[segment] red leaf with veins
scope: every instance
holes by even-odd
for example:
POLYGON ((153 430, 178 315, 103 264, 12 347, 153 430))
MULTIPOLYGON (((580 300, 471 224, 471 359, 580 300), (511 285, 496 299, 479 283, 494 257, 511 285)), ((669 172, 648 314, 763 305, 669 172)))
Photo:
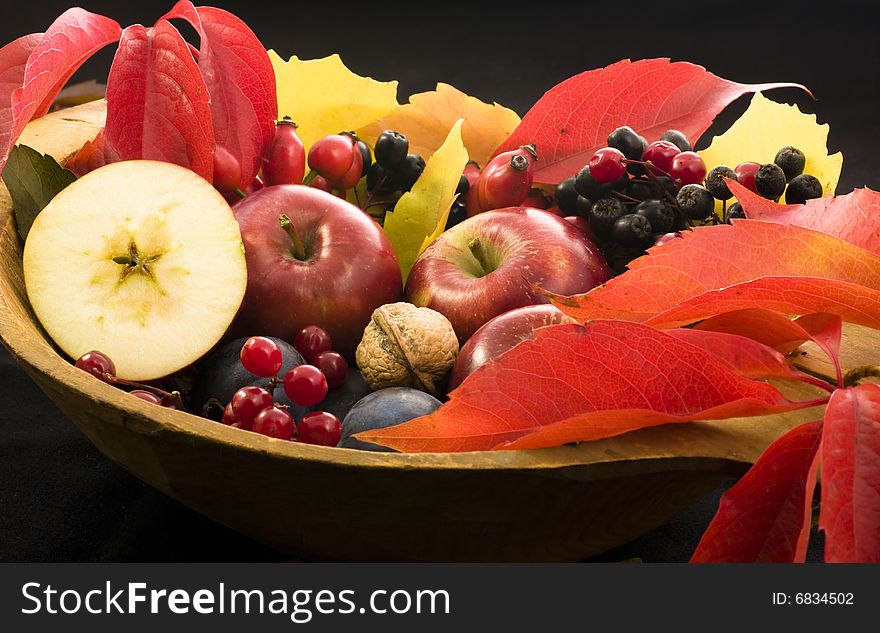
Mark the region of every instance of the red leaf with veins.
POLYGON ((30 54, 21 83, 11 95, 11 126, 5 139, 0 137, 1 144, 0 170, 5 164, 8 154, 29 121, 46 113, 55 97, 82 63, 103 47, 119 39, 121 30, 117 22, 77 7, 66 11, 53 22, 30 54))
POLYGON ((805 205, 783 205, 764 198, 746 188, 737 182, 729 179, 725 179, 729 187, 743 207, 748 218, 758 220, 796 225, 827 233, 880 255, 880 193, 867 188, 858 189, 848 194, 808 200, 805 205))
POLYGON ((880 562, 880 385, 866 384, 851 388, 838 390, 831 398, 825 413, 822 450, 822 476, 820 526, 826 533, 825 562, 880 562))
POLYGON ((806 314, 795 319, 795 324, 809 332, 814 342, 829 356, 835 367, 839 387, 843 387, 843 374, 840 359, 840 351, 842 339, 842 320, 840 316, 822 313, 806 314))
POLYGON ((104 132, 104 140, 109 150, 121 160, 149 159, 175 163, 189 168, 211 182, 214 142, 209 97, 204 81, 186 43, 176 29, 168 21, 160 20, 153 28, 147 29, 138 24, 125 29, 109 75, 107 89, 107 120, 104 132))
POLYGON ((723 495, 717 513, 701 539, 690 561, 699 563, 720 562, 749 562, 782 563, 801 562, 805 560, 809 534, 812 502, 816 479, 817 456, 821 442, 822 426, 820 420, 797 426, 771 444, 741 480, 723 495))
POLYGON ((827 383, 797 370, 781 353, 768 346, 747 337, 734 334, 686 328, 669 330, 668 334, 673 337, 699 347, 714 357, 729 364, 737 373, 745 377, 755 379, 776 379, 797 380, 830 390, 827 383))
POLYGON ((17 138, 12 138, 14 124, 13 105, 13 92, 23 85, 26 65, 29 57, 42 38, 44 34, 39 33, 23 36, 17 39, 0 49, 0 147, 4 153, 0 165, 1 170, 8 154, 17 138))
POLYGON ((211 108, 214 134, 217 145, 225 148, 239 161, 242 171, 241 188, 251 183, 259 170, 262 159, 274 137, 277 105, 274 71, 265 49, 251 29, 241 20, 227 11, 211 7, 195 8, 189 0, 180 0, 163 19, 182 18, 191 24, 200 35, 198 64, 211 98, 211 108))
MULTIPOLYGON (((763 308, 796 314, 823 312, 854 318, 856 322, 874 326, 880 325, 880 314, 876 310, 880 285, 880 256, 823 233, 796 226, 745 220, 728 225, 702 227, 683 233, 682 237, 650 249, 647 255, 632 262, 627 272, 588 293, 569 297, 552 296, 553 301, 562 311, 579 321, 608 318, 643 322, 699 296, 703 310, 695 320, 738 309, 763 308), (787 288, 785 279, 804 278, 787 288), (710 291, 718 294, 716 306, 709 301, 716 295, 705 295, 710 291), (760 280, 768 277, 781 278, 776 281, 760 280), (741 284, 752 281, 754 289, 741 284)), ((676 319, 653 319, 656 325, 689 322, 689 317, 676 319)))
POLYGON ((566 442, 599 439, 658 424, 761 414, 790 410, 807 404, 790 402, 770 385, 741 377, 728 365, 699 348, 653 328, 634 323, 599 321, 583 326, 568 324, 537 329, 534 338, 521 343, 494 361, 479 368, 450 394, 450 400, 433 414, 393 427, 361 433, 357 438, 407 452, 475 451, 497 448, 551 446, 566 442))
POLYGON ((804 87, 797 84, 781 83, 746 85, 720 78, 698 65, 661 58, 636 61, 624 60, 603 68, 582 73, 562 82, 547 92, 525 116, 513 134, 496 150, 495 155, 532 143, 537 145, 539 157, 534 174, 535 182, 554 184, 574 175, 586 164, 595 150, 607 144, 607 136, 617 127, 628 125, 651 142, 668 129, 679 129, 694 143, 727 105, 744 94, 780 87, 804 87))

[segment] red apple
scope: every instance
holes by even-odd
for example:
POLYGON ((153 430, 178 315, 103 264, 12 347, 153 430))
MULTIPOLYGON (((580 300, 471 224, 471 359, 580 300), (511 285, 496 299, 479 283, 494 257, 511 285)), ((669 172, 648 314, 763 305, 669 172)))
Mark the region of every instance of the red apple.
POLYGON ((542 290, 564 295, 585 293, 610 278, 610 271, 598 248, 572 224, 544 210, 516 207, 479 214, 446 231, 419 256, 410 273, 405 290, 406 300, 418 306, 427 306, 443 314, 449 319, 462 343, 491 318, 518 307, 548 302, 542 290))
POLYGON ((244 301, 233 332, 239 336, 262 335, 293 341, 298 330, 309 325, 321 326, 330 334, 335 350, 351 359, 374 309, 384 304, 398 301, 402 293, 400 268, 391 243, 377 223, 361 210, 344 200, 318 189, 299 185, 279 185, 262 189, 242 200, 233 210, 240 226, 247 261, 248 281, 244 301), (281 215, 290 218, 290 229, 282 228, 281 215))
POLYGON ((554 306, 549 304, 540 304, 521 307, 496 316, 480 327, 461 349, 450 376, 448 387, 450 391, 458 387, 464 379, 484 364, 497 358, 519 343, 532 337, 534 330, 551 325, 576 322, 554 306))

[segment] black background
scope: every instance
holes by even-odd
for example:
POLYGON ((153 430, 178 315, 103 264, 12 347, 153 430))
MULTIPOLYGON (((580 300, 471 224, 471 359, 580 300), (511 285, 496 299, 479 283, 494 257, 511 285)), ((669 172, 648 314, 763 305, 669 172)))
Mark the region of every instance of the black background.
MULTIPOLYGON (((252 27, 267 48, 274 48, 284 57, 314 58, 338 51, 351 70, 383 80, 399 79, 399 99, 444 81, 486 101, 497 101, 523 114, 550 87, 569 76, 625 58, 668 57, 700 63, 724 78, 747 83, 793 81, 808 85, 816 99, 792 89, 773 91, 770 98, 795 103, 832 125, 830 149, 844 152, 845 160, 838 194, 863 186, 880 189, 877 155, 880 54, 875 37, 880 13, 873 2, 770 3, 728 2, 543 2, 531 4, 502 0, 461 4, 415 0, 402 4, 374 1, 351 4, 326 1, 276 4, 264 2, 213 2, 236 13, 252 27)), ((22 561, 279 560, 281 555, 212 523, 146 486, 98 453, 0 349, 0 560, 22 561)), ((686 561, 717 506, 719 490, 662 528, 602 557, 606 560, 686 561)), ((0 43, 45 28, 67 5, 58 1, 6 4, 0 24, 0 43)), ((173 2, 84 2, 80 5, 126 24, 152 24, 173 2)), ((111 47, 86 65, 76 78, 105 77, 113 53, 111 47)), ((705 138, 723 130, 748 105, 745 97, 726 110, 705 138)), ((821 559, 820 536, 813 534, 810 560, 821 559)))

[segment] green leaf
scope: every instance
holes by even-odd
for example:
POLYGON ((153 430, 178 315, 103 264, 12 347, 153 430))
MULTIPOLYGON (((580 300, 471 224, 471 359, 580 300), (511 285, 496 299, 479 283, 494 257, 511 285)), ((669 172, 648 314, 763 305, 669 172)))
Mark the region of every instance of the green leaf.
POLYGON ((60 191, 77 179, 72 172, 61 167, 53 157, 47 154, 43 155, 29 146, 17 145, 12 150, 2 172, 2 177, 11 195, 18 231, 24 241, 35 218, 60 191))

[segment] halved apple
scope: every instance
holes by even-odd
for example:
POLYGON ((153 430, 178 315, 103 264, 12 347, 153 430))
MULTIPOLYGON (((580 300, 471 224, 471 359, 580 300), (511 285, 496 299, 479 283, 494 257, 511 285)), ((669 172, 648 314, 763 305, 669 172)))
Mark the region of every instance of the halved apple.
POLYGON ((212 185, 191 171, 168 163, 138 160, 115 163, 97 169, 67 187, 37 216, 25 244, 23 263, 27 293, 38 320, 59 347, 74 359, 95 348, 114 360, 119 378, 144 381, 165 377, 197 361, 221 339, 240 307, 248 280, 240 230, 228 204, 212 185))

